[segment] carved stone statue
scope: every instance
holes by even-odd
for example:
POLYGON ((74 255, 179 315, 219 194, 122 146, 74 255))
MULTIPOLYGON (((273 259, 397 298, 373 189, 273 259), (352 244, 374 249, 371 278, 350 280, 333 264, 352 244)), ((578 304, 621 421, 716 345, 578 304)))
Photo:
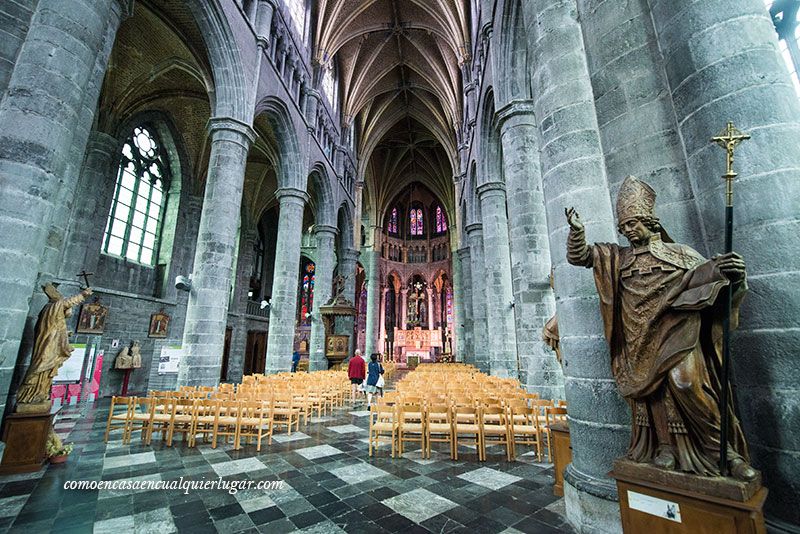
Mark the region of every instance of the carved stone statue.
POLYGON ((136 369, 141 368, 142 362, 140 345, 138 341, 133 341, 131 347, 130 351, 131 359, 131 364, 132 368, 136 369))
POLYGON ((130 355, 129 347, 125 346, 120 351, 117 355, 114 365, 115 369, 120 369, 124 370, 132 368, 132 359, 130 355))
POLYGON ((17 412, 48 412, 50 408, 50 393, 52 382, 60 367, 70 356, 73 349, 69 343, 69 334, 66 324, 66 318, 71 316, 73 307, 83 302, 93 291, 88 287, 77 295, 64 299, 53 284, 49 283, 42 287, 49 300, 39 314, 34 331, 34 344, 31 362, 22 384, 17 393, 17 412))
MULTIPOLYGON (((719 476, 720 398, 722 388, 730 385, 721 383, 721 346, 724 288, 733 283, 732 329, 737 324, 739 306, 747 289, 744 260, 736 252, 707 260, 688 246, 675 244, 661 226, 654 212, 656 193, 646 184, 629 175, 621 186, 616 207, 619 231, 630 241, 629 247, 603 243, 587 246, 583 225, 574 207, 565 211, 570 228, 567 257, 571 264, 593 269, 607 339, 610 346, 612 370, 620 393, 631 406, 633 422, 631 442, 626 456, 634 462, 652 463, 661 468, 708 476, 719 476)), ((748 450, 740 424, 731 405, 727 414, 730 428, 728 451, 730 473, 739 480, 755 480, 759 474, 749 464, 748 450)))

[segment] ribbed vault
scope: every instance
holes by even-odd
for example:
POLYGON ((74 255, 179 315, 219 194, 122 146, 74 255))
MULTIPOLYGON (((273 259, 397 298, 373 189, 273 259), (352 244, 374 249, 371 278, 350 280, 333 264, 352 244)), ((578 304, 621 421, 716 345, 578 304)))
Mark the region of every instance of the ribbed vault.
POLYGON ((451 213, 453 209, 452 174, 458 164, 456 136, 462 114, 460 66, 468 59, 469 43, 467 12, 464 0, 320 0, 316 5, 315 59, 324 68, 337 64, 341 84, 343 113, 348 124, 353 124, 358 135, 359 174, 365 181, 368 204, 373 210, 369 218, 380 220, 390 201, 402 188, 414 181, 421 181, 440 198, 451 213))

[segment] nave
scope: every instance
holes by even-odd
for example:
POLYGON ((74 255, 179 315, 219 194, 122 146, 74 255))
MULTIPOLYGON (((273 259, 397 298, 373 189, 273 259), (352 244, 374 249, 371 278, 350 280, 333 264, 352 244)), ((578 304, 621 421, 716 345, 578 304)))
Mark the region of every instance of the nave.
POLYGON ((522 451, 515 462, 508 462, 501 447, 490 447, 486 462, 479 462, 474 447, 462 446, 457 462, 450 459, 445 449, 434 445, 431 459, 423 459, 416 445, 408 446, 403 458, 390 459, 388 445, 382 445, 370 459, 367 444, 369 414, 362 401, 353 406, 348 403, 327 416, 312 418, 289 436, 285 429, 274 435, 272 444, 257 454, 253 443, 235 451, 231 442, 214 449, 200 439, 194 449, 177 437, 171 448, 156 437, 148 447, 134 435, 130 444, 122 444, 122 432, 112 432, 107 444, 103 442, 109 403, 105 400, 78 408, 64 409, 55 426, 56 432, 76 445, 69 462, 31 474, 5 477, 0 481, 0 528, 16 532, 89 532, 118 534, 122 532, 265 533, 303 532, 326 533, 444 532, 573 533, 566 523, 563 499, 553 496, 553 464, 538 463, 535 451, 522 451), (232 494, 223 490, 158 491, 112 490, 79 491, 61 489, 67 480, 190 481, 219 479, 238 481, 284 481, 283 488, 271 491, 247 489, 232 494))

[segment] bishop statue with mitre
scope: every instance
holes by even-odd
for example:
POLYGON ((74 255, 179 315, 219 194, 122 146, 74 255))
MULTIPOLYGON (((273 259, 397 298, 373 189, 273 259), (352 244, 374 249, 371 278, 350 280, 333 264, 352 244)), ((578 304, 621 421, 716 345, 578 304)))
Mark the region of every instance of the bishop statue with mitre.
MULTIPOLYGON (((633 429, 627 457, 634 462, 651 463, 666 470, 677 470, 703 476, 718 476, 721 427, 720 401, 722 388, 730 385, 721 383, 721 344, 725 288, 733 283, 732 329, 737 325, 739 306, 747 289, 744 260, 736 253, 716 256, 708 261, 690 247, 673 243, 654 213, 656 194, 649 185, 629 175, 620 188, 616 208, 619 232, 629 240, 630 246, 602 243, 587 246, 583 224, 574 208, 565 211, 570 228, 567 257, 571 264, 593 269, 607 340, 610 346, 612 371, 620 393, 631 405, 633 429)), ((730 473, 739 480, 754 480, 759 473, 750 466, 748 450, 739 421, 730 405, 726 416, 730 430, 728 457, 730 473)))

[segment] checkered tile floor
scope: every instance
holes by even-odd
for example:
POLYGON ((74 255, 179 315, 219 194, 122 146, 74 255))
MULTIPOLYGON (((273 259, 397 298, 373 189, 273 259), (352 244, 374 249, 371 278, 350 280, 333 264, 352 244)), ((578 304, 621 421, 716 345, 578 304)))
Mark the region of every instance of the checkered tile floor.
POLYGON ((264 445, 259 455, 253 445, 236 452, 229 447, 211 448, 208 443, 189 449, 179 439, 171 449, 156 440, 148 448, 135 439, 130 445, 122 445, 118 432, 106 445, 103 440, 108 401, 93 406, 65 408, 55 427, 76 447, 67 464, 50 466, 40 473, 0 477, 0 531, 25 532, 127 533, 212 532, 228 533, 245 532, 354 532, 358 533, 407 532, 534 533, 573 532, 564 520, 563 500, 552 496, 552 466, 535 463, 535 456, 521 456, 516 462, 506 463, 502 448, 490 448, 488 462, 478 463, 474 449, 464 448, 456 463, 445 453, 434 453, 432 460, 422 459, 418 451, 408 450, 403 459, 390 459, 387 447, 381 447, 374 458, 369 458, 367 439, 368 418, 363 405, 336 410, 333 416, 314 420, 298 432, 277 434, 271 446, 264 445), (233 495, 221 489, 188 491, 64 490, 65 480, 111 480, 120 479, 179 480, 284 480, 283 490, 242 490, 233 495))

